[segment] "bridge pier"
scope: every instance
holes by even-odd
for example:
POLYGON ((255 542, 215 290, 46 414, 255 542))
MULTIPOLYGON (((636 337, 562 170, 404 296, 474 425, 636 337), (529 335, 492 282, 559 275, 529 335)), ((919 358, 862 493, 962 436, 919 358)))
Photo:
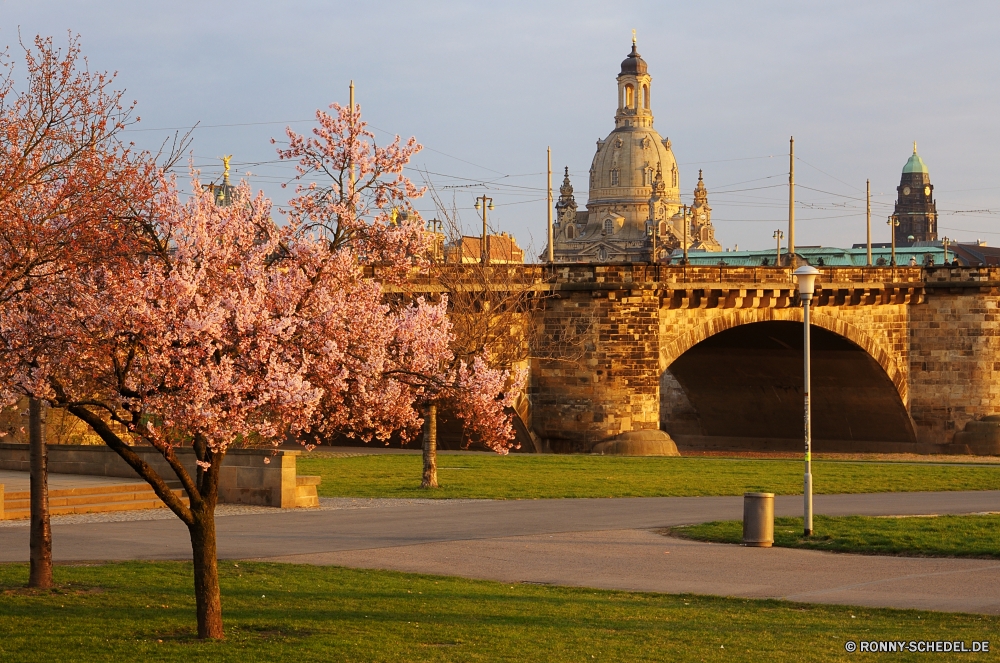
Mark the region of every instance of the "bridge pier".
POLYGON ((565 270, 566 280, 538 313, 546 338, 566 340, 565 358, 537 360, 533 368, 531 393, 536 430, 554 452, 589 452, 595 445, 628 432, 659 429, 659 368, 656 359, 659 353, 659 296, 652 282, 645 282, 645 267, 628 265, 592 265, 565 270), (584 280, 572 282, 582 269, 584 280))

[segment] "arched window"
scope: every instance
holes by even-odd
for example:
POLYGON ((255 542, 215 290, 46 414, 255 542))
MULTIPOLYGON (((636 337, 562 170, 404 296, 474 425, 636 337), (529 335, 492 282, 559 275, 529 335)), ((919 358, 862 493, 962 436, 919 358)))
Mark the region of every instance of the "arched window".
POLYGON ((666 234, 666 222, 662 220, 659 224, 659 233, 661 236, 666 234))
POLYGON ((611 169, 611 186, 619 186, 619 173, 618 169, 611 169))
POLYGON ((609 235, 613 233, 613 220, 609 218, 604 221, 604 232, 609 235))
POLYGON ((653 172, 651 168, 646 168, 644 171, 644 175, 643 180, 644 186, 652 186, 652 178, 653 172))
POLYGON ((566 238, 569 239, 574 239, 575 237, 575 227, 572 225, 568 225, 566 229, 566 238))
POLYGON ((642 89, 642 93, 643 109, 649 110, 650 106, 649 93, 649 89, 648 85, 643 85, 642 89))
POLYGON ((625 85, 625 107, 630 108, 634 108, 634 87, 630 84, 625 85))

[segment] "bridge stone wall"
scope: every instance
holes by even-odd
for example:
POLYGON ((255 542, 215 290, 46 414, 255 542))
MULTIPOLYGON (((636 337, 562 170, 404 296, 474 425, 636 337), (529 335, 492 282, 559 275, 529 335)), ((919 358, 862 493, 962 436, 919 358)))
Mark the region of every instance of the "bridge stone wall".
MULTIPOLYGON (((661 381, 674 361, 698 343, 723 331, 756 322, 803 320, 796 289, 788 268, 689 267, 616 264, 557 267, 550 280, 552 292, 535 316, 549 338, 573 338, 580 352, 564 360, 534 360, 529 390, 535 431, 555 451, 587 451, 595 444, 632 430, 656 429, 661 426, 661 398, 686 420, 680 423, 690 429, 698 425, 677 394, 661 394, 661 381)), ((813 324, 846 338, 866 352, 882 368, 910 416, 918 443, 945 445, 968 420, 1000 412, 1000 341, 997 305, 1000 270, 981 268, 896 268, 848 269, 826 268, 818 281, 811 314, 813 324)))
POLYGON ((1000 268, 931 268, 925 272, 927 295, 925 304, 910 307, 910 413, 918 428, 918 440, 932 443, 951 442, 955 432, 962 430, 967 422, 1000 413, 1000 313, 998 309, 1000 268))

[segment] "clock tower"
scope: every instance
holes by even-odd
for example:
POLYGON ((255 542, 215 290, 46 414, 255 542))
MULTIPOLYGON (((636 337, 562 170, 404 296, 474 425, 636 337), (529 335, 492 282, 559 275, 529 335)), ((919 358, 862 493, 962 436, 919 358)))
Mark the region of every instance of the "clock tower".
POLYGON ((917 242, 934 242, 938 240, 936 204, 933 197, 933 185, 931 184, 927 167, 917 153, 914 142, 914 151, 903 169, 894 211, 894 217, 899 223, 894 229, 896 246, 910 246, 917 242))

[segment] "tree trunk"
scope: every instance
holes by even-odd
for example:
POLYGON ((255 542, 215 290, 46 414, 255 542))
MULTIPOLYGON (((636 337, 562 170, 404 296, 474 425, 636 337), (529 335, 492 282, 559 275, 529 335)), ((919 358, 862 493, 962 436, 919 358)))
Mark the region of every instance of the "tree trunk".
POLYGON ((429 405, 427 410, 425 435, 423 442, 423 476, 421 486, 423 488, 438 488, 436 459, 437 449, 436 426, 436 405, 429 405))
POLYGON ((221 608, 221 598, 217 565, 217 555, 214 513, 214 502, 210 506, 207 500, 202 503, 201 508, 191 510, 195 520, 189 527, 193 552, 194 579, 198 629, 198 637, 204 639, 224 639, 224 633, 221 608))
POLYGON ((30 534, 29 545, 30 569, 28 586, 45 589, 52 587, 52 541, 49 516, 47 481, 47 450, 44 421, 45 415, 42 402, 32 397, 29 401, 30 492, 30 534))
POLYGON ((68 411, 87 423, 138 475, 148 482, 160 499, 188 526, 192 546, 198 632, 199 638, 224 639, 217 562, 217 550, 214 514, 217 503, 221 468, 225 455, 225 451, 212 451, 201 434, 193 435, 193 446, 197 460, 208 464, 208 468, 198 465, 194 479, 171 449, 164 451, 163 457, 183 486, 191 503, 188 507, 173 492, 156 470, 146 462, 112 430, 106 421, 84 406, 68 406, 68 411))

